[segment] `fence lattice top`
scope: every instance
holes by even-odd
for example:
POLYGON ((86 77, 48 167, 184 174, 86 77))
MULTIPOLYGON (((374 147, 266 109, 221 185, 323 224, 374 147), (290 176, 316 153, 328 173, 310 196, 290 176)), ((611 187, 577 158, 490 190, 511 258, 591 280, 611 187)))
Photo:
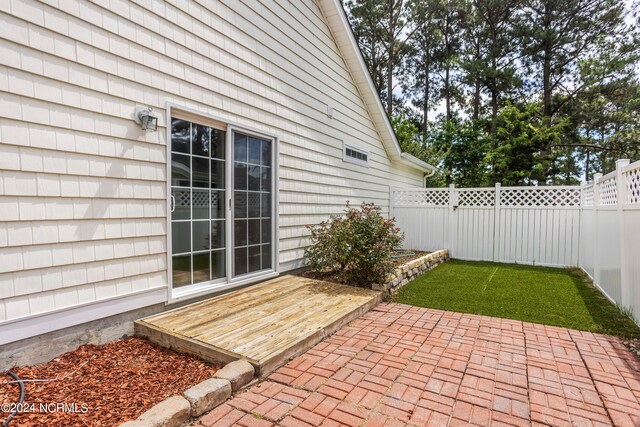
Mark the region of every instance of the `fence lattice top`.
POLYGON ((393 194, 393 200, 394 206, 412 207, 425 206, 449 206, 449 189, 428 189, 420 190, 407 190, 395 191, 393 194))
POLYGON ((591 184, 583 188, 582 192, 583 202, 583 206, 588 207, 593 207, 594 205, 594 199, 595 193, 593 184, 591 184))
POLYGON ((500 196, 500 205, 506 207, 563 207, 580 206, 581 192, 579 188, 551 188, 538 187, 532 188, 503 189, 500 196))
POLYGON ((617 191, 617 181, 615 176, 600 182, 598 189, 599 193, 600 205, 605 206, 617 205, 618 196, 617 191))
POLYGON ((624 177, 626 181, 627 191, 627 203, 632 204, 640 204, 640 167, 630 170, 624 173, 624 177))
POLYGON ((458 191, 458 206, 472 206, 489 207, 495 205, 495 191, 492 187, 492 189, 482 190, 466 190, 462 189, 458 191))
POLYGON ((393 205, 400 207, 418 207, 422 206, 443 207, 490 208, 495 207, 496 200, 499 200, 499 207, 546 208, 553 208, 609 206, 614 206, 619 203, 633 205, 640 205, 640 161, 630 164, 621 160, 617 165, 617 170, 582 186, 501 187, 479 188, 434 188, 403 190, 394 190, 393 195, 393 205))
POLYGON ((218 200, 218 194, 214 191, 209 194, 207 190, 202 191, 198 190, 191 192, 188 190, 173 190, 173 194, 175 198, 175 203, 176 207, 187 208, 191 206, 198 207, 208 207, 210 202, 212 207, 217 207, 219 203, 223 202, 222 200, 218 200))
MULTIPOLYGON (((394 206, 403 207, 414 207, 427 206, 444 207, 449 206, 451 193, 455 198, 450 201, 454 205, 462 207, 494 207, 496 202, 496 188, 485 188, 463 189, 440 189, 396 190, 393 194, 393 200, 394 206)), ((503 187, 500 192, 500 207, 575 207, 580 206, 581 200, 581 191, 579 187, 533 187, 529 188, 515 187, 503 187)))

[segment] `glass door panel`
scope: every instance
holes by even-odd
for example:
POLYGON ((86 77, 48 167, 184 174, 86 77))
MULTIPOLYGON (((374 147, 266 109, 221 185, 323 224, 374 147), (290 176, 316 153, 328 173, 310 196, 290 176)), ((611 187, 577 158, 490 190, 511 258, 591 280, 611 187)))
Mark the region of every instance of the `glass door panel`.
POLYGON ((233 138, 233 208, 233 255, 232 264, 234 277, 272 268, 271 240, 272 236, 272 183, 271 162, 273 145, 272 140, 257 138, 234 131, 233 138))
POLYGON ((171 118, 171 136, 169 144, 171 213, 170 218, 172 241, 171 246, 172 286, 182 290, 195 285, 206 285, 215 280, 217 284, 230 282, 232 278, 272 269, 273 209, 273 182, 272 161, 274 146, 272 140, 235 132, 227 142, 225 131, 184 119, 171 118), (230 222, 227 221, 227 212, 231 212, 230 222))
POLYGON ((171 206, 172 254, 173 288, 209 282, 213 280, 226 277, 226 267, 225 230, 226 226, 225 147, 225 131, 173 117, 171 124, 171 206))

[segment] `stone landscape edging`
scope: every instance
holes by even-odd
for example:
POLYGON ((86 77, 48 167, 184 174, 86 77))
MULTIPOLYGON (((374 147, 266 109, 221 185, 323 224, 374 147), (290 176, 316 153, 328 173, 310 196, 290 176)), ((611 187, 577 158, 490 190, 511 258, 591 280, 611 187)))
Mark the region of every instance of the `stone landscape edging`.
POLYGON ((128 421, 120 425, 120 427, 179 427, 208 412, 230 399, 232 394, 253 381, 255 374, 254 366, 245 360, 238 360, 229 363, 215 373, 213 377, 197 384, 188 389, 181 395, 174 395, 157 404, 134 420, 128 421))
POLYGON ((402 287, 411 281, 440 264, 449 259, 449 253, 448 249, 443 249, 438 251, 430 253, 409 262, 396 268, 395 272, 390 275, 386 283, 382 284, 373 284, 372 289, 380 291, 387 296, 396 292, 402 287))

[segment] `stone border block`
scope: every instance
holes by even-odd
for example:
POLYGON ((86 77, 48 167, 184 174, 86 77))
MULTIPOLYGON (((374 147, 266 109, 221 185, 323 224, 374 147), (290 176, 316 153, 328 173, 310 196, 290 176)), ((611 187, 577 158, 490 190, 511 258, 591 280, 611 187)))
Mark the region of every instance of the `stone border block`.
POLYGON ((375 284, 371 287, 375 290, 381 291, 386 295, 390 295, 396 292, 407 283, 449 259, 449 253, 448 249, 443 249, 418 258, 398 267, 394 273, 390 275, 386 283, 382 284, 375 284))
POLYGON ((159 403, 143 414, 137 419, 123 423, 119 427, 178 427, 187 423, 193 418, 201 416, 227 401, 232 394, 251 382, 255 375, 255 368, 247 360, 237 360, 229 363, 215 373, 214 377, 195 385, 184 392, 182 396, 173 396, 159 403))
POLYGON ((229 381, 233 392, 237 391, 253 380, 255 373, 255 367, 246 360, 237 360, 239 361, 230 362, 214 374, 214 378, 220 378, 229 381))
POLYGON ((195 418, 209 411, 223 403, 231 397, 232 389, 230 381, 225 379, 211 378, 196 385, 190 388, 183 393, 184 398, 191 404, 191 413, 195 418))
POLYGON ((120 427, 179 427, 190 421, 191 417, 191 405, 184 397, 178 396, 172 396, 159 403, 141 415, 138 419, 121 424, 120 427))

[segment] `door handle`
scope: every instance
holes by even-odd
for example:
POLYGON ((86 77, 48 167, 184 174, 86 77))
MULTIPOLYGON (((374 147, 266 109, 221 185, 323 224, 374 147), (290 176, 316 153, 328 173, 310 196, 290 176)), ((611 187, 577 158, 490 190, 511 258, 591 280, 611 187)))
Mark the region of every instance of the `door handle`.
POLYGON ((170 197, 170 211, 172 214, 175 210, 175 198, 172 194, 170 197))

